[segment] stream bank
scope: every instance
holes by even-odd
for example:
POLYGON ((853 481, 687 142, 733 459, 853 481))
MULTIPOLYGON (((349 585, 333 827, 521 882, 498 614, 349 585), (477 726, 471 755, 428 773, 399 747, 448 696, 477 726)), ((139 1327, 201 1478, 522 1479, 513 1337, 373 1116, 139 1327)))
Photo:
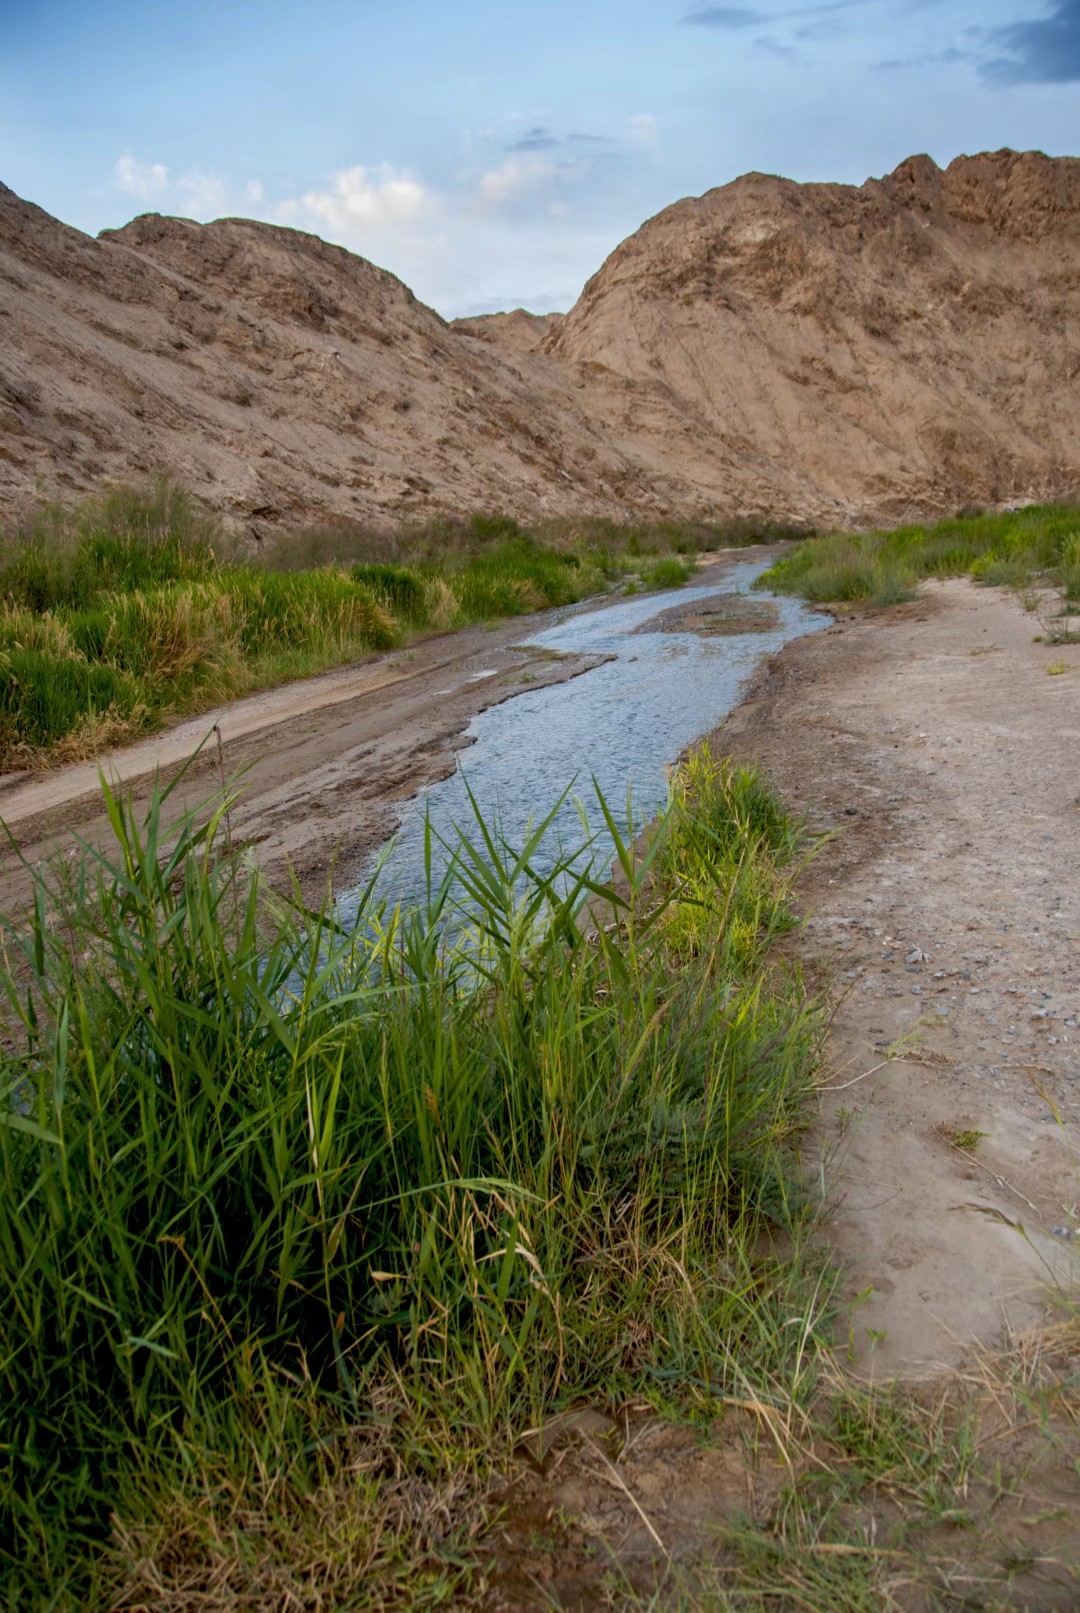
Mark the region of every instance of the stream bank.
POLYGON ((825 1236, 845 1264, 844 1348, 858 1370, 883 1377, 924 1373, 960 1362, 975 1343, 992 1349, 1045 1320, 1054 1283, 1075 1284, 1080 1173, 1080 815, 1075 758, 1080 733, 1079 670, 1050 676, 1061 649, 1034 641, 1034 622, 1009 591, 958 581, 926 584, 920 599, 888 610, 850 612, 819 636, 794 642, 770 663, 711 741, 720 752, 761 766, 787 804, 832 837, 805 873, 798 889, 807 922, 794 951, 830 988, 838 1005, 830 1038, 831 1069, 805 1162, 832 1202, 825 1236))

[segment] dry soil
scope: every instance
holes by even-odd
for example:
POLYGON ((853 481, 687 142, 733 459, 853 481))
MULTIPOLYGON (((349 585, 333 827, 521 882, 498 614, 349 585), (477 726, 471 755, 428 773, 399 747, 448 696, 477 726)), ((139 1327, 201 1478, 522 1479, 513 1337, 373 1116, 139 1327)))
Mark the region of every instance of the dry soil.
POLYGON ((829 1079, 807 1163, 833 1202, 828 1238, 847 1263, 851 1353, 862 1371, 908 1375, 958 1361, 974 1341, 989 1346, 1041 1318, 1045 1283, 1076 1278, 1080 1147, 1080 653, 1034 642, 1038 623, 1007 593, 956 581, 926 586, 922 600, 890 611, 863 614, 786 648, 716 738, 719 746, 760 762, 790 804, 833 835, 800 887, 807 920, 799 947, 807 961, 827 971, 836 1000, 829 1079), (954 1146, 957 1134, 983 1133, 970 1150, 954 1146))

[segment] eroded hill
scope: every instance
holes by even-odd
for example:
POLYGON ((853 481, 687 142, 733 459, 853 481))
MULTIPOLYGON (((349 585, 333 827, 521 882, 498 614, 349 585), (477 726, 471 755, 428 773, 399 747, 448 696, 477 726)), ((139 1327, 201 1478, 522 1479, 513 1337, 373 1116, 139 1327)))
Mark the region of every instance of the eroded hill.
POLYGON ((858 188, 752 175, 661 212, 614 252, 565 317, 508 314, 448 325, 392 275, 309 234, 237 219, 205 225, 148 214, 94 241, 0 187, 0 503, 9 515, 43 494, 62 495, 167 468, 246 531, 330 520, 394 522, 435 512, 498 508, 519 514, 718 515, 753 512, 841 525, 1077 491, 1080 475, 1080 160, 1003 152, 959 159, 943 172, 922 157, 858 188))

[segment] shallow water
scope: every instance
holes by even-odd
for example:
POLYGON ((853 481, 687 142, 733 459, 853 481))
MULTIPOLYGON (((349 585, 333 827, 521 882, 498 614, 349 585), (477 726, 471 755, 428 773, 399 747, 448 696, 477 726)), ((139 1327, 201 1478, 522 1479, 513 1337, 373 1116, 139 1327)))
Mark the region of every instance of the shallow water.
MULTIPOLYGON (((741 688, 763 659, 791 639, 827 626, 828 618, 794 599, 755 592, 754 600, 770 599, 779 617, 776 628, 709 638, 694 632, 634 631, 666 609, 746 590, 769 562, 756 560, 735 564, 722 583, 637 596, 615 605, 567 612, 556 625, 531 635, 524 629, 521 642, 583 655, 614 657, 609 662, 568 681, 521 694, 476 716, 470 725, 456 775, 421 792, 409 805, 384 867, 381 889, 396 900, 412 901, 423 895, 424 825, 427 812, 437 833, 453 841, 455 824, 474 834, 476 827, 466 788, 470 788, 487 820, 496 820, 503 836, 516 846, 526 838, 529 824, 539 822, 569 785, 573 786, 552 827, 549 867, 559 844, 567 848, 583 843, 582 806, 594 831, 603 825, 592 782, 595 778, 621 826, 626 828, 628 792, 635 831, 667 801, 667 770, 689 743, 716 727, 737 702, 741 688)), ((596 870, 607 875, 614 845, 605 832, 596 839, 596 870)))

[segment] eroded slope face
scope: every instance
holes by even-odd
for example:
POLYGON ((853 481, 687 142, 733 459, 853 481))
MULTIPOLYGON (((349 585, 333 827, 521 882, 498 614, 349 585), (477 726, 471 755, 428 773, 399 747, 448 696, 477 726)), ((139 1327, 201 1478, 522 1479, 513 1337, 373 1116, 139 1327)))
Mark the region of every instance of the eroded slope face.
POLYGON ((293 231, 241 220, 202 225, 150 215, 93 241, 4 190, 0 190, 0 504, 9 514, 42 493, 62 494, 166 468, 245 529, 330 519, 398 521, 440 510, 509 509, 533 513, 663 507, 669 498, 666 478, 656 488, 633 458, 611 448, 580 406, 557 366, 543 360, 540 375, 450 328, 393 276, 346 251, 293 231))
POLYGON ((665 210, 614 253, 543 348, 562 362, 597 365, 644 387, 663 386, 715 434, 724 451, 755 454, 806 479, 820 502, 853 519, 1075 491, 1080 470, 1080 161, 1005 152, 957 160, 943 173, 927 158, 910 159, 886 179, 861 186, 805 185, 756 174, 665 210))
POLYGON ((514 310, 454 319, 451 323, 451 328, 463 334, 477 337, 508 353, 533 353, 545 338, 557 328, 563 316, 557 313, 535 314, 520 307, 514 310))
POLYGON ((613 254, 566 317, 514 314, 447 324, 390 274, 309 234, 236 219, 206 225, 149 215, 93 241, 0 187, 0 513, 12 515, 36 500, 167 469, 246 531, 331 520, 390 523, 443 511, 698 517, 753 512, 818 523, 854 524, 1076 491, 1080 472, 1080 161, 1004 152, 954 162, 944 173, 922 157, 865 186, 801 185, 756 174, 660 213, 613 254))

